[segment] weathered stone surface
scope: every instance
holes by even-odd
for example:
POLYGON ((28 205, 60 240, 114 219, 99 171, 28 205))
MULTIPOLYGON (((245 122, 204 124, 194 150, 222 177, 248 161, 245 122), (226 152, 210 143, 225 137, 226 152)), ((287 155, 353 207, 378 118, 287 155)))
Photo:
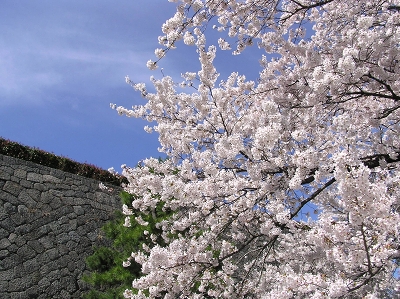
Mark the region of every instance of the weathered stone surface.
POLYGON ((7 250, 0 250, 0 259, 2 259, 9 255, 9 251, 7 250))
POLYGON ((10 180, 13 173, 13 169, 10 167, 5 166, 7 165, 0 165, 0 180, 10 180))
POLYGON ((27 241, 28 246, 29 246, 37 253, 42 253, 44 250, 44 246, 37 240, 27 241))
POLYGON ((15 182, 9 181, 7 181, 3 187, 3 190, 6 192, 11 194, 15 196, 18 196, 19 194, 24 188, 15 182))
POLYGON ((6 213, 10 214, 14 214, 17 210, 17 208, 12 204, 8 202, 7 201, 4 205, 4 209, 6 213))
POLYGON ((24 245, 18 249, 17 254, 24 259, 27 260, 35 257, 36 255, 35 251, 30 247, 28 245, 24 245))
POLYGON ((32 172, 29 172, 27 175, 27 180, 30 181, 42 183, 43 181, 43 176, 40 174, 32 172))
POLYGON ((27 191, 23 190, 19 193, 18 198, 19 202, 25 205, 29 208, 33 209, 36 207, 37 203, 36 197, 34 196, 30 196, 32 195, 29 189, 27 191))
POLYGON ((87 272, 85 258, 93 253, 93 248, 106 242, 100 237, 101 233, 100 228, 114 215, 114 211, 120 209, 120 201, 118 195, 121 189, 116 188, 112 194, 98 189, 99 182, 19 159, 0 155, 0 298, 81 298, 82 294, 88 289, 88 285, 80 279, 87 272))
POLYGON ((6 237, 10 235, 10 233, 6 230, 2 228, 0 228, 0 239, 6 237))
POLYGON ((22 179, 26 179, 27 175, 27 171, 22 169, 15 169, 14 174, 14 176, 22 179))
POLYGON ((33 184, 32 182, 25 180, 21 179, 20 181, 19 179, 19 183, 22 187, 27 188, 31 188, 33 184))
POLYGON ((57 184, 57 183, 61 183, 61 179, 58 178, 54 176, 50 175, 43 175, 43 181, 45 182, 49 182, 57 184))
POLYGON ((4 238, 5 239, 1 239, 0 242, 0 249, 4 249, 11 245, 11 243, 8 239, 4 238))
POLYGON ((8 217, 9 218, 6 218, 0 222, 0 227, 10 232, 15 230, 15 229, 14 225, 15 226, 12 220, 8 217), (11 229, 13 229, 14 227, 14 230, 11 229))
POLYGON ((84 213, 84 208, 83 210, 82 206, 73 206, 74 210, 74 213, 79 216, 79 215, 83 215, 84 213))

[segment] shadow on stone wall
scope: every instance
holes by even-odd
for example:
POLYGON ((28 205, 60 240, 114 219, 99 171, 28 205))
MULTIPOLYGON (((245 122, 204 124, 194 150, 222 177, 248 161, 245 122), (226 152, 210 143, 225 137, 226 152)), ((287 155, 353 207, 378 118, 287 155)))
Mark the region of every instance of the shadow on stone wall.
POLYGON ((109 192, 99 189, 99 181, 82 177, 26 161, 6 156, 0 154, 0 298, 44 298, 79 298, 89 288, 81 279, 86 270, 85 258, 93 253, 93 246, 107 245, 100 228, 113 217, 115 211, 121 209, 121 203, 118 195, 121 189, 112 185, 113 191, 109 192))

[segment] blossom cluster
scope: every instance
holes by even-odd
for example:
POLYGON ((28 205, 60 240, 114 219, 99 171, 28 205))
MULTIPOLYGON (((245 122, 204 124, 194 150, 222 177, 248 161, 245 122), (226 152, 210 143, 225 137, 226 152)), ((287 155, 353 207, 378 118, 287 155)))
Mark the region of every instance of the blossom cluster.
MULTIPOLYGON (((400 137, 400 0, 371 1, 363 0, 336 1, 190 0, 177 1, 177 13, 162 26, 164 35, 158 39, 164 48, 156 50, 157 59, 161 59, 182 40, 184 44, 195 47, 199 57, 200 67, 198 72, 184 73, 182 86, 194 87, 195 93, 177 92, 177 85, 169 75, 153 82, 155 91, 149 94, 142 85, 134 85, 141 93, 145 92, 146 104, 129 109, 113 106, 120 114, 144 118, 156 125, 145 130, 159 133, 160 150, 168 155, 169 160, 146 159, 136 168, 124 167, 123 174, 130 180, 125 190, 136 195, 131 207, 123 207, 128 218, 135 209, 150 215, 161 202, 164 209, 173 211, 172 216, 157 224, 162 231, 163 242, 134 253, 130 258, 142 265, 143 276, 132 281, 133 290, 125 290, 125 298, 372 298, 396 297, 400 295, 398 274, 400 255, 400 137), (214 63, 218 47, 206 43, 206 25, 217 19, 216 33, 226 31, 231 43, 224 34, 218 41, 219 48, 238 54, 254 44, 266 52, 260 60, 262 70, 256 83, 235 72, 221 82, 214 63)), ((147 65, 153 70, 157 65, 150 60, 147 65)), ((143 219, 135 218, 138 223, 145 226, 143 219)))

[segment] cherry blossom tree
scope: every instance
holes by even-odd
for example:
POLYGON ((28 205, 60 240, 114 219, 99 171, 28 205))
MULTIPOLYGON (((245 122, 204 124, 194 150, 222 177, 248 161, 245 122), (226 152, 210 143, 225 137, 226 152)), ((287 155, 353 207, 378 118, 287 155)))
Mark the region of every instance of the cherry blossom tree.
POLYGON ((387 298, 399 296, 400 233, 400 172, 400 0, 384 0, 183 0, 178 2, 176 14, 164 23, 159 41, 162 47, 155 51, 157 59, 148 61, 148 68, 156 69, 163 58, 181 43, 194 46, 199 56, 200 70, 196 73, 184 73, 182 84, 165 75, 160 80, 152 79, 155 91, 151 93, 143 83, 137 84, 127 80, 146 100, 146 104, 129 109, 112 105, 117 111, 130 117, 140 117, 157 124, 144 129, 159 133, 160 150, 170 158, 162 163, 155 159, 144 160, 140 167, 123 169, 129 180, 126 190, 135 195, 130 212, 137 210, 151 214, 160 202, 167 209, 174 211, 173 216, 158 223, 166 244, 147 246, 127 259, 141 263, 144 276, 133 281, 133 289, 124 291, 125 298, 387 298), (218 48, 238 55, 251 46, 260 48, 264 53, 259 59, 262 69, 256 81, 251 81, 236 72, 221 80, 213 62, 218 48), (220 34, 217 45, 207 45, 206 35, 220 34))

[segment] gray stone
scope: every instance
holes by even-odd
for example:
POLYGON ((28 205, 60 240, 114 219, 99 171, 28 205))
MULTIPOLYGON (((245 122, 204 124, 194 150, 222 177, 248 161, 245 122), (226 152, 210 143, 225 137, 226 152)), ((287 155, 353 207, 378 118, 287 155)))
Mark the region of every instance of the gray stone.
POLYGON ((41 183, 43 182, 43 176, 41 174, 35 173, 30 172, 30 173, 27 174, 27 180, 30 181, 41 183))
POLYGON ((86 193, 86 197, 91 200, 95 200, 95 197, 94 193, 86 193))
POLYGON ((44 292, 46 289, 50 284, 50 282, 48 278, 47 277, 43 277, 38 283, 38 289, 39 293, 44 293, 44 292))
POLYGON ((98 237, 98 233, 96 232, 91 232, 87 234, 88 239, 92 242, 96 241, 98 237))
POLYGON ((51 230, 49 226, 50 225, 43 225, 39 227, 33 232, 33 238, 38 239, 42 237, 43 236, 47 235, 51 230))
POLYGON ((79 242, 80 238, 80 235, 75 231, 70 231, 68 234, 70 238, 70 240, 77 242, 79 242))
POLYGON ((35 201, 39 201, 41 195, 41 191, 33 189, 26 189, 27 194, 35 201))
POLYGON ((79 260, 79 256, 75 251, 71 251, 68 255, 71 261, 76 261, 78 258, 79 260))
POLYGON ((8 291, 8 285, 9 285, 8 281, 4 281, 0 280, 0 290, 2 290, 2 292, 6 292, 7 289, 8 291))
POLYGON ((54 246, 54 242, 52 238, 48 236, 46 236, 41 238, 40 237, 39 241, 43 246, 45 249, 49 249, 53 247, 54 246))
POLYGON ((53 223, 49 223, 49 226, 52 232, 57 235, 61 233, 62 233, 61 227, 58 222, 51 222, 53 223))
MULTIPOLYGON (((52 209, 50 205, 42 203, 39 203, 37 207, 40 211, 42 216, 46 217, 49 216, 55 212, 54 209, 52 209)), ((55 219, 58 217, 54 218, 55 219)), ((51 219, 53 219, 52 217, 51 219)))
POLYGON ((44 247, 42 243, 37 240, 27 241, 28 246, 29 246, 37 253, 42 253, 44 251, 44 247))
MULTIPOLYGON (((17 197, 18 196, 12 195, 12 194, 2 190, 0 190, 0 197, 3 203, 4 202, 8 202, 13 204, 14 205, 18 205, 20 202, 17 197)), ((6 186, 2 187, 5 188, 5 187, 6 186)))
POLYGON ((0 166, 0 179, 3 180, 7 180, 7 181, 11 179, 11 175, 13 174, 13 169, 9 167, 4 166, 0 166))
POLYGON ((37 288, 37 287, 34 286, 29 288, 25 291, 26 295, 26 298, 38 298, 39 293, 40 294, 37 288))
POLYGON ((14 242, 15 245, 19 247, 24 246, 22 245, 26 244, 26 239, 22 237, 17 237, 14 242))
POLYGON ((52 175, 43 175, 43 181, 46 182, 50 182, 56 184, 61 183, 61 180, 58 178, 52 175))
POLYGON ((9 255, 9 251, 7 250, 0 250, 0 259, 2 259, 8 256, 9 255))
POLYGON ((73 206, 75 214, 78 215, 83 215, 84 213, 84 208, 83 210, 82 206, 73 206))
POLYGON ((62 295, 61 293, 62 287, 60 283, 60 281, 56 280, 51 283, 51 285, 47 288, 46 292, 49 297, 52 298, 56 296, 57 296, 60 298, 67 298, 68 294, 66 294, 62 295), (61 297, 64 296, 66 297, 61 297))
POLYGON ((3 228, 0 228, 0 238, 8 237, 10 234, 8 231, 3 228))
POLYGON ((31 197, 29 193, 31 193, 30 190, 30 189, 26 190, 22 190, 18 196, 18 200, 29 208, 33 208, 32 209, 36 208, 37 203, 36 201, 37 199, 35 200, 31 197))
POLYGON ((3 190, 6 192, 11 194, 15 196, 18 196, 23 189, 20 185, 14 182, 8 181, 7 181, 3 187, 3 190))
MULTIPOLYGON (((63 277, 61 281, 63 285, 67 286, 66 291, 71 294, 77 290, 77 285, 75 281, 75 280, 72 279, 72 277, 68 276, 64 277, 63 277)), ((74 264, 70 263, 68 267, 69 268, 76 268, 73 266, 69 266, 74 264)), ((72 270, 71 272, 73 272, 72 270)))
POLYGON ((70 240, 66 243, 66 246, 71 250, 76 250, 78 245, 78 243, 74 241, 70 240))
POLYGON ((15 182, 19 184, 20 184, 20 181, 21 179, 12 175, 10 179, 10 181, 15 182))
POLYGON ((54 210, 62 206, 62 203, 60 199, 56 197, 53 197, 52 201, 49 203, 50 207, 54 210))
MULTIPOLYGON (((12 269, 16 266, 22 262, 22 259, 19 257, 15 255, 8 255, 7 257, 3 259, 1 265, 3 269, 7 270, 12 269)), ((12 277, 15 277, 14 271, 12 277)), ((11 277, 10 278, 7 279, 9 280, 11 277)))
POLYGON ((22 179, 26 179, 27 175, 27 171, 22 169, 15 169, 14 172, 14 176, 19 178, 22 179))
POLYGON ((21 278, 15 278, 13 282, 9 284, 9 289, 8 287, 9 292, 13 292, 24 291, 26 289, 27 285, 27 281, 25 279, 21 278))
POLYGON ((61 269, 64 270, 66 267, 67 269, 68 264, 70 261, 69 257, 66 255, 64 255, 60 257, 57 261, 58 264, 61 269))
POLYGON ((48 189, 48 188, 45 184, 39 183, 34 183, 34 189, 35 189, 42 192, 43 191, 47 191, 48 189))
POLYGON ((11 253, 17 253, 18 247, 17 245, 13 244, 11 245, 6 249, 11 253))
POLYGON ((69 225, 71 230, 76 230, 77 228, 77 219, 73 219, 69 221, 69 225))
POLYGON ((12 204, 8 202, 7 201, 4 205, 4 209, 6 213, 11 214, 13 214, 17 212, 17 208, 12 204))
POLYGON ((33 184, 32 182, 25 180, 21 179, 19 183, 22 187, 27 188, 32 188, 33 184))
POLYGON ((64 196, 64 192, 59 190, 59 185, 55 185, 57 186, 53 186, 53 189, 49 190, 50 194, 51 194, 55 197, 56 197, 60 198, 64 196), (58 190, 55 190, 56 189, 58 190))
POLYGON ((26 293, 24 290, 23 292, 19 292, 9 293, 9 295, 10 297, 6 299, 15 299, 28 298, 26 293))
POLYGON ((14 270, 12 269, 6 269, 8 270, 4 270, 0 271, 0 281, 9 281, 13 279, 14 277, 14 270))
POLYGON ((58 223, 60 225, 64 224, 69 223, 69 218, 67 216, 63 216, 59 218, 58 223))
POLYGON ((70 250, 67 246, 66 244, 59 244, 57 248, 58 248, 60 256, 64 256, 68 254, 70 251, 70 250))
POLYGON ((7 163, 6 164, 10 165, 19 164, 16 162, 21 161, 23 161, 16 158, 4 155, 1 155, 3 161, 7 163))
MULTIPOLYGON (((51 278, 49 274, 51 271, 56 271, 57 274, 59 270, 59 265, 58 260, 50 261, 49 260, 46 254, 41 255, 44 257, 46 257, 46 259, 43 258, 39 259, 38 260, 42 266, 41 265, 40 271, 43 275, 47 275, 50 279, 51 278)), ((53 280, 52 278, 51 280, 53 280)))
POLYGON ((60 170, 56 169, 50 169, 50 175, 51 175, 62 180, 65 180, 66 176, 70 174, 68 173, 66 173, 60 170))
MULTIPOLYGON (((63 289, 60 291, 59 298, 71 298, 70 295, 70 294, 67 290, 63 290, 63 289)), ((59 283, 62 287, 63 283, 66 283, 63 281, 59 283)))
POLYGON ((77 268, 77 267, 76 263, 69 263, 67 267, 70 272, 74 272, 77 268))
POLYGON ((93 253, 93 246, 107 242, 99 239, 100 228, 110 217, 113 212, 120 209, 118 195, 99 191, 98 182, 26 161, 0 155, 0 298, 2 289, 8 289, 7 298, 37 298, 41 299, 58 298, 81 298, 83 290, 88 290, 88 285, 80 280, 86 269, 85 258, 93 253))
POLYGON ((22 215, 27 213, 29 212, 28 208, 24 205, 20 205, 17 207, 18 213, 22 214, 22 215))
POLYGON ((0 227, 1 227, 6 230, 10 232, 13 232, 15 229, 15 225, 13 221, 9 218, 6 218, 0 222, 0 227))
POLYGON ((27 260, 27 261, 23 263, 24 271, 24 272, 28 274, 36 271, 39 270, 39 265, 36 259, 30 259, 32 260, 27 260))
POLYGON ((53 261, 54 260, 58 258, 59 256, 58 249, 56 248, 52 248, 50 249, 45 252, 49 258, 49 259, 53 261))
POLYGON ((76 192, 72 190, 66 190, 64 194, 66 197, 72 197, 76 196, 76 192))
POLYGON ((57 184, 57 189, 63 190, 62 191, 65 196, 71 196, 69 195, 71 191, 70 189, 70 186, 66 184, 57 184))
POLYGON ((54 197, 49 191, 44 191, 46 192, 41 193, 40 201, 43 203, 47 204, 51 203, 54 197))
POLYGON ((70 239, 69 235, 66 233, 62 233, 57 236, 57 240, 59 244, 66 244, 70 239))
POLYGON ((17 254, 21 257, 26 260, 26 259, 30 259, 34 257, 35 257, 36 253, 32 248, 27 245, 23 245, 22 247, 18 249, 17 254))
POLYGON ((12 234, 9 234, 8 240, 13 243, 15 242, 15 240, 19 237, 14 233, 10 233, 12 234))
POLYGON ((11 243, 7 238, 6 238, 4 238, 0 240, 0 249, 5 249, 12 244, 11 243))
POLYGON ((71 220, 69 221, 73 220, 76 220, 77 218, 77 217, 76 213, 70 213, 66 216, 71 220))
POLYGON ((68 215, 68 214, 73 212, 73 210, 72 206, 68 205, 64 205, 62 206, 58 209, 58 213, 60 213, 60 215, 68 215))
POLYGON ((14 223, 18 226, 24 223, 25 223, 26 218, 21 215, 22 214, 16 213, 10 216, 10 217, 14 223))
POLYGON ((30 224, 26 224, 19 226, 15 228, 15 233, 20 236, 24 235, 30 232, 31 230, 32 229, 30 224))
MULTIPOLYGON (((7 219, 9 215, 3 210, 5 209, 0 209, 0 222, 6 219, 6 217, 7 219)), ((1 232, 0 233, 0 239, 1 237, 1 232)), ((1 227, 0 230, 1 231, 1 227)))

